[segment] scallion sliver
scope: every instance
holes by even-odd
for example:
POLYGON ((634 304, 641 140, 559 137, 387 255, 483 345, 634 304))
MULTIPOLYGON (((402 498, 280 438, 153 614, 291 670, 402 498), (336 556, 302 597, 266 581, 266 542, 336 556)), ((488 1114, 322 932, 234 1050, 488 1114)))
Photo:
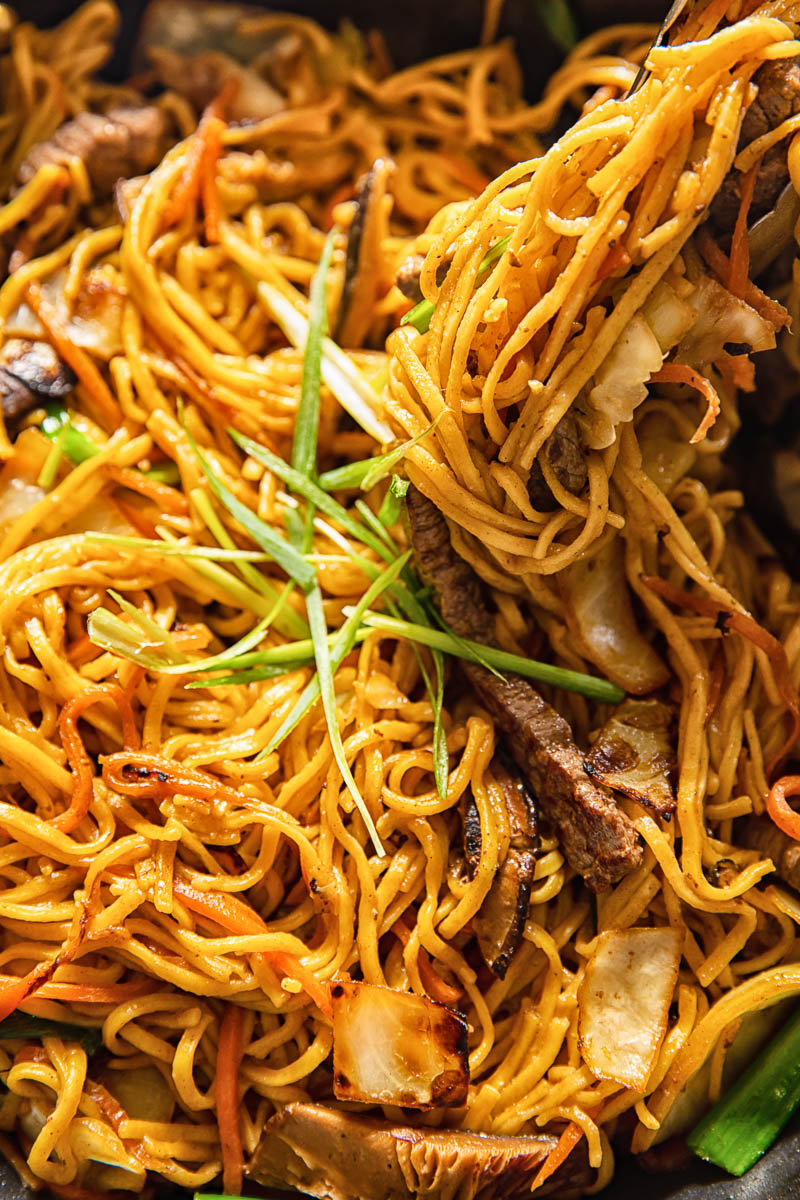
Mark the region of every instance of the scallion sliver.
POLYGON ((445 631, 391 617, 380 613, 367 612, 362 617, 363 625, 381 630, 394 637, 407 639, 457 657, 485 665, 497 672, 510 672, 606 703, 619 704, 626 694, 618 686, 607 680, 534 660, 453 636, 445 631))
POLYGON ((752 1065, 698 1125, 687 1140, 688 1147, 700 1158, 713 1163, 734 1176, 740 1176, 758 1161, 774 1142, 800 1104, 800 1009, 798 1009, 752 1065))

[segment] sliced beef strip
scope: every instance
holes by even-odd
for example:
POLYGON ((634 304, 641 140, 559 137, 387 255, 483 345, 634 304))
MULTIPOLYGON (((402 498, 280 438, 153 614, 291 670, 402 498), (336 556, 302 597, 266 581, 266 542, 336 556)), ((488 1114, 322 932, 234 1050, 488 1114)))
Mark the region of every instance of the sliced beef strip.
MULTIPOLYGON (((588 473, 585 455, 580 439, 577 419, 570 411, 561 420, 546 443, 542 451, 560 484, 573 495, 579 495, 587 485, 588 473)), ((538 457, 531 468, 528 483, 528 491, 532 506, 541 512, 553 511, 558 505, 545 478, 538 457)))
MULTIPOLYGON (((536 802, 527 781, 496 755, 492 763, 492 773, 501 787, 510 835, 508 849, 498 867, 490 889, 473 921, 478 944, 485 962, 500 979, 504 978, 513 957, 520 945, 525 926, 536 865, 535 851, 538 844, 536 802)), ((472 794, 468 790, 464 810, 464 842, 467 861, 474 872, 479 862, 482 842, 479 813, 472 794)))
POLYGON ((0 352, 0 401, 4 421, 8 424, 14 423, 48 399, 59 399, 67 395, 75 386, 76 378, 73 371, 61 361, 55 351, 48 343, 15 338, 7 341, 0 352))
MULTIPOLYGON (((511 674, 502 679, 478 664, 463 663, 467 677, 493 719, 511 755, 532 784, 544 816, 556 832, 569 865, 582 875, 593 892, 605 890, 637 866, 642 859, 642 849, 631 821, 617 807, 612 797, 590 779, 567 721, 551 707, 528 681, 511 674)), ((436 506, 412 486, 407 493, 407 510, 412 542, 421 576, 433 588, 442 617, 459 636, 489 645, 493 623, 476 573, 453 551, 446 522, 436 506)))
POLYGON ((744 820, 742 838, 745 846, 758 851, 764 858, 771 858, 774 863, 778 877, 794 889, 800 892, 800 844, 781 831, 767 816, 750 816, 744 820))
MULTIPOLYGON (((763 64, 752 80, 758 87, 758 96, 744 116, 739 144, 740 148, 775 128, 785 120, 800 111, 800 64, 795 60, 778 60, 763 64)), ((786 142, 781 142, 766 153, 759 168, 750 213, 750 220, 758 218, 771 209, 789 179, 786 142)), ((711 206, 711 220, 720 233, 732 233, 740 206, 743 175, 734 169, 728 175, 711 206)))
POLYGON ((33 148, 19 167, 17 183, 23 186, 33 178, 40 167, 46 164, 65 164, 74 157, 83 161, 94 190, 98 196, 110 196, 118 179, 131 177, 147 172, 159 162, 163 151, 167 125, 165 116, 161 109, 151 105, 118 107, 104 114, 84 112, 62 125, 51 138, 33 148))
MULTIPOLYGON (((321 1105, 292 1102, 267 1122, 249 1174, 266 1188, 291 1186, 306 1194, 326 1200, 442 1200, 443 1196, 465 1200, 508 1200, 529 1195, 531 1183, 559 1139, 546 1133, 529 1136, 492 1136, 457 1130, 406 1127, 321 1105)), ((538 1195, 568 1195, 589 1185, 592 1175, 584 1153, 578 1148, 538 1191, 538 1195)))

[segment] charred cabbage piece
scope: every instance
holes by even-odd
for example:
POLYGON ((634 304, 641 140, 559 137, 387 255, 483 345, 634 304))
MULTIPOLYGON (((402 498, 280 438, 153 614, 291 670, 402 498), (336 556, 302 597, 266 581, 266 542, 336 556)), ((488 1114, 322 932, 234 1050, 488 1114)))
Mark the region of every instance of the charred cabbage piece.
POLYGON ((579 990, 579 1034, 582 1055, 589 1069, 599 1078, 611 1080, 637 1091, 643 1091, 656 1059, 667 1028, 669 1010, 678 974, 682 941, 681 935, 670 927, 608 931, 600 935, 579 990))
MULTIPOLYGON (((478 1194, 482 1200, 528 1196, 533 1179, 559 1139, 555 1135, 493 1136, 450 1130, 404 1127, 315 1104, 291 1103, 268 1121, 249 1172, 264 1187, 293 1187, 306 1194, 326 1200, 406 1200, 410 1198, 473 1200, 478 1194)), ((538 1191, 536 1195, 565 1194, 588 1185, 593 1176, 579 1147, 538 1191)))
POLYGON ((676 807, 675 784, 677 773, 677 761, 673 733, 673 712, 667 705, 657 700, 631 700, 624 702, 602 728, 585 761, 587 773, 601 783, 632 798, 663 818, 669 818, 676 807))
POLYGON ((338 1099, 422 1108, 460 1105, 466 1101, 469 1081, 466 1023, 460 1015, 442 1004, 421 996, 363 982, 341 980, 332 984, 334 1092, 338 1099))

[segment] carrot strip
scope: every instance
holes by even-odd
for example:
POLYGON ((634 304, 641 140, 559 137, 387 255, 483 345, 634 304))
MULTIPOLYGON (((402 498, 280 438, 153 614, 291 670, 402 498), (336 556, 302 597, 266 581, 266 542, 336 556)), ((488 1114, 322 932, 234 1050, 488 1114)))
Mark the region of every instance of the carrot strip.
POLYGON ((88 924, 88 912, 85 902, 81 908, 77 931, 62 947, 53 959, 39 964, 23 977, 8 983, 0 983, 0 1022, 12 1014, 21 1004, 44 984, 50 981, 57 968, 64 963, 71 961, 85 937, 88 924))
MULTIPOLYGON (((417 960, 421 982, 429 996, 438 1002, 452 1007, 460 1000, 464 991, 458 986, 447 983, 437 971, 425 949, 421 947, 417 960)), ((405 947, 410 937, 410 930, 404 919, 400 917, 395 922, 391 929, 405 947)))
POLYGON ((336 189, 325 205, 321 226, 325 232, 329 232, 334 223, 334 212, 336 208, 340 204, 353 199, 355 194, 353 186, 348 183, 342 185, 336 189))
POLYGON ((781 643, 749 614, 723 608, 719 603, 707 597, 685 591, 663 579, 642 575, 641 582, 653 592, 672 603, 713 619, 724 630, 733 630, 763 651, 771 663, 775 684, 791 716, 791 727, 785 743, 767 767, 768 776, 790 751, 800 733, 800 698, 792 680, 788 659, 784 648, 781 643))
POLYGON ((597 274, 597 280, 601 281, 612 275, 619 270, 626 269, 630 266, 632 261, 630 256, 623 244, 618 242, 609 252, 600 267, 597 274))
POLYGON ((543 1185, 559 1168, 567 1159, 573 1150, 578 1144, 583 1136, 583 1129, 573 1121, 564 1131, 560 1137, 558 1143, 550 1153, 531 1184, 530 1192, 533 1192, 543 1185))
POLYGON ((750 256, 747 222, 761 161, 760 159, 747 174, 742 182, 740 204, 731 244, 730 265, 728 287, 731 294, 743 300, 749 276, 750 256))
MULTIPOLYGON (((744 300, 766 320, 770 321, 778 330, 791 324, 791 316, 785 307, 767 295, 749 279, 744 290, 744 300)), ((701 227, 695 235, 695 245, 706 263, 722 283, 726 285, 730 277, 730 261, 711 235, 707 228, 701 227)))
POLYGON ((800 813, 796 812, 788 803, 787 796, 793 796, 800 795, 800 776, 785 776, 774 783, 766 799, 766 809, 768 814, 781 831, 794 840, 800 841, 800 813))
POLYGON ((239 1072, 243 1055, 243 1011, 235 1005, 227 1004, 221 1021, 216 1062, 216 1079, 215 1090, 217 1117, 223 1161, 223 1189, 226 1194, 235 1196, 241 1193, 244 1161, 239 1119, 239 1072))
POLYGON ((75 779, 75 784, 69 808, 55 818, 52 823, 54 827, 65 833, 72 832, 88 812, 92 800, 94 774, 91 762, 77 728, 77 720, 88 707, 104 699, 110 699, 115 703, 121 716, 124 745, 138 748, 138 735, 129 697, 118 687, 108 684, 99 684, 88 688, 70 699, 64 706, 59 717, 59 729, 63 745, 75 779))
POLYGON ((26 290, 26 298, 45 330, 49 339, 59 355, 72 369, 96 406, 98 418, 107 430, 116 430, 122 423, 122 415, 119 405, 92 359, 84 350, 73 343, 55 308, 47 299, 38 283, 31 281, 26 290))
MULTIPOLYGON (((257 913, 234 895, 194 889, 176 876, 173 882, 173 889, 189 910, 213 921, 229 932, 245 935, 254 935, 269 932, 269 927, 257 913)), ((332 1017, 332 1009, 327 987, 320 983, 309 969, 305 967, 292 955, 284 951, 263 951, 263 959, 277 972, 296 980, 325 1016, 332 1017)))
POLYGON ((649 378, 651 382, 677 383, 686 384, 695 388, 704 396, 707 402, 706 412, 700 424, 690 440, 691 444, 695 444, 703 440, 716 420, 721 408, 719 397, 711 382, 704 376, 685 364, 667 363, 649 378))
POLYGON ((168 228, 177 223, 190 211, 195 207, 200 196, 204 161, 208 152, 209 138, 216 136, 211 132, 215 121, 222 122, 222 115, 239 86, 239 80, 232 77, 225 84, 219 94, 206 108, 188 147, 186 165, 177 183, 163 217, 163 226, 168 228))
POLYGON ((105 469, 108 476, 122 486, 146 496, 160 506, 163 510, 176 515, 186 515, 189 510, 188 500, 177 489, 130 468, 118 467, 108 464, 105 469))
POLYGON ((217 165, 222 149, 223 134, 226 127, 224 121, 212 116, 209 120, 209 126, 200 167, 201 184, 200 189, 205 218, 205 240, 209 245, 218 243, 221 219, 221 205, 216 180, 217 165))

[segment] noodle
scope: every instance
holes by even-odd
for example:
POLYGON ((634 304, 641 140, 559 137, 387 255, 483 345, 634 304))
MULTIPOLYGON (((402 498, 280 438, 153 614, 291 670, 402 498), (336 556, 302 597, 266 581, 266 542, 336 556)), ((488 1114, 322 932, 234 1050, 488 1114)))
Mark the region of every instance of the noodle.
MULTIPOLYGON (((627 95, 654 31, 636 24, 597 33, 572 51, 537 105, 526 106, 511 45, 494 41, 501 5, 487 3, 481 47, 394 72, 382 41, 274 13, 250 19, 250 35, 274 35, 292 63, 273 67, 283 106, 248 124, 229 115, 238 89, 223 90, 202 113, 176 86, 153 102, 171 131, 154 168, 103 196, 78 155, 14 187, 26 155, 71 116, 146 103, 147 87, 97 82, 119 19, 106 0, 90 0, 56 31, 14 23, 1 37, 0 232, 10 265, 0 292, 3 352, 21 335, 48 342, 75 377, 66 424, 46 438, 42 400, 0 439, 0 1014, 20 1013, 101 1032, 103 1057, 63 1034, 0 1040, 0 1146, 26 1178, 64 1188, 143 1190, 148 1172, 188 1189, 222 1176, 226 1191, 240 1191, 269 1117, 294 1101, 324 1103, 334 1097, 331 981, 348 978, 432 998, 466 1016, 470 1081, 467 1103, 417 1118, 416 1124, 506 1135, 553 1132, 560 1146, 541 1183, 583 1143, 593 1191, 613 1176, 615 1136, 643 1153, 667 1127, 686 1084, 711 1061, 703 1101, 716 1099, 740 1018, 799 990, 796 899, 764 881, 773 864, 741 841, 737 823, 793 793, 781 766, 797 746, 800 591, 760 550, 720 460, 738 427, 736 361, 719 346, 701 372, 683 361, 651 363, 631 332, 711 280, 761 328, 782 325, 784 309, 746 279, 742 224, 729 256, 700 225, 731 168, 750 172, 770 147, 789 138, 795 175, 797 117, 736 153, 751 80, 762 63, 795 54, 800 5, 697 4, 670 43, 650 53, 648 81, 627 95), (665 667, 663 693, 677 713, 676 817, 665 821, 630 798, 619 803, 645 847, 639 864, 593 905, 549 828, 541 831, 519 947, 501 978, 481 958, 477 928, 512 839, 494 722, 476 697, 452 681, 436 705, 437 657, 406 638, 352 618, 370 588, 371 609, 393 613, 409 586, 395 565, 406 535, 391 507, 394 468, 446 516, 454 546, 492 593, 501 648, 595 676, 608 668, 578 616, 578 567, 589 563, 632 597, 631 623, 665 667), (587 967, 606 933, 643 927, 677 930, 683 948, 674 1001, 644 1090, 600 1077, 586 1061, 580 1024, 587 967), (285 473, 308 379, 317 267, 331 229, 332 261, 322 292, 330 323, 353 296, 342 350, 320 339, 322 381, 315 447, 322 475, 372 456, 375 434, 403 450, 361 499, 348 483, 327 510, 285 473), (313 577, 329 644, 341 755, 319 696, 310 587, 276 563, 264 525, 313 577), (585 448, 585 486, 572 491, 546 449, 572 416, 585 448), (418 285, 434 309, 427 330, 399 322, 409 304, 393 280, 411 254, 423 256, 418 285), (347 237, 371 203, 360 279, 349 293, 347 237), (481 842, 474 870, 466 869, 461 817, 468 800, 478 812, 481 842), (548 150, 539 141, 568 102, 583 113, 548 150), (359 179, 382 159, 394 164, 372 196, 359 179), (632 393, 602 374, 624 352, 632 393), (537 464, 552 504, 528 486, 537 464), (72 459, 67 437, 83 438, 84 458, 72 459), (118 641, 97 636, 103 614, 118 641)), ((609 715, 602 701, 542 686, 584 746, 609 715)))

